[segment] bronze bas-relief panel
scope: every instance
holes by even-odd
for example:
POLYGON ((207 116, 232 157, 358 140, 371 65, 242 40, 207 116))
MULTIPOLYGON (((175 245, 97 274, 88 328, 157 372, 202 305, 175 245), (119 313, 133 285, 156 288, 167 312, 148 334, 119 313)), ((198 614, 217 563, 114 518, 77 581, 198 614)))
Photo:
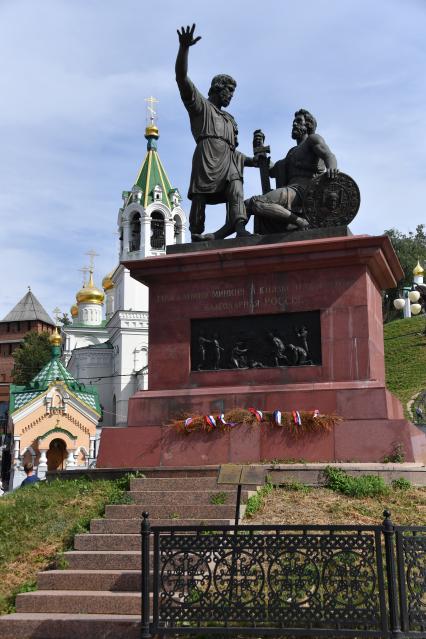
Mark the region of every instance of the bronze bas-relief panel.
POLYGON ((321 344, 320 311, 303 312, 220 318, 198 319, 191 320, 191 371, 304 366, 322 365, 321 344))

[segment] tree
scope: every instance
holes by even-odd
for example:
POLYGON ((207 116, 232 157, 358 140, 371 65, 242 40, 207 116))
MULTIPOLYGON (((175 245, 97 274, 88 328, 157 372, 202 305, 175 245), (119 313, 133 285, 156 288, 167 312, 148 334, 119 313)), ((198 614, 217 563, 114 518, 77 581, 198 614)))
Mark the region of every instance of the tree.
POLYGON ((13 354, 14 362, 14 367, 12 371, 12 378, 14 383, 20 385, 27 385, 33 378, 51 359, 51 346, 48 333, 39 333, 32 331, 25 336, 23 341, 13 354))
POLYGON ((68 313, 63 313, 61 317, 60 315, 58 318, 58 320, 62 326, 68 326, 72 323, 68 313))
POLYGON ((385 231, 384 232, 390 239, 404 271, 404 278, 400 281, 397 289, 389 289, 384 292, 383 301, 383 314, 385 322, 401 317, 400 312, 396 311, 393 306, 393 302, 400 294, 403 287, 411 287, 413 283, 413 269, 416 265, 418 259, 423 267, 426 261, 426 226, 422 224, 416 227, 415 233, 410 231, 407 235, 393 228, 385 231))

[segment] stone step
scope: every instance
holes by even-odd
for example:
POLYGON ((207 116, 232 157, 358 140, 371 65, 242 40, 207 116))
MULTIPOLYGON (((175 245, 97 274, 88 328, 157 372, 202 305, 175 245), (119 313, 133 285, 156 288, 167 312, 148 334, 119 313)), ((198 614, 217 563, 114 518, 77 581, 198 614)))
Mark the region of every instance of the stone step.
MULTIPOLYGON (((95 534, 102 533, 131 533, 136 534, 140 533, 141 527, 141 519, 97 519, 90 522, 90 532, 95 534)), ((198 526, 224 526, 235 523, 233 519, 178 519, 179 525, 198 526)), ((176 524, 176 519, 157 519, 151 523, 158 525, 170 526, 176 524)))
MULTIPOLYGON (((217 484, 217 476, 212 477, 157 477, 135 478, 130 480, 130 491, 153 490, 175 490, 192 491, 193 489, 200 490, 207 490, 220 488, 217 484)), ((230 486, 225 486, 225 490, 229 490, 230 486)))
POLYGON ((86 638, 95 639, 113 639, 118 637, 122 639, 140 639, 140 614, 132 615, 111 615, 95 614, 91 615, 62 613, 35 613, 16 613, 0 617, 0 639, 82 639, 86 638))
MULTIPOLYGON (((235 506, 236 500, 236 491, 213 490, 199 491, 166 491, 144 490, 142 491, 132 491, 128 493, 134 503, 141 504, 148 509, 151 506, 161 505, 174 506, 176 503, 182 506, 191 505, 218 505, 216 499, 220 505, 226 504, 235 506)), ((242 490, 241 495, 242 502, 245 502, 252 493, 246 490, 242 490)))
MULTIPOLYGON (((235 516, 235 505, 187 505, 183 506, 178 503, 169 505, 150 506, 148 509, 152 525, 156 525, 154 520, 167 518, 173 520, 175 524, 179 524, 179 519, 230 519, 235 516)), ((140 519, 143 511, 147 509, 141 505, 113 504, 105 507, 105 516, 109 519, 140 519)), ((242 504, 240 517, 243 517, 246 508, 242 504)))
POLYGON ((141 538, 140 534, 96 534, 87 533, 83 534, 77 534, 74 538, 74 550, 93 551, 109 551, 107 550, 116 551, 140 550, 141 546, 141 538))
MULTIPOLYGON (((110 505, 106 506, 106 518, 91 521, 91 533, 75 535, 75 550, 63 554, 69 568, 39 573, 37 580, 39 591, 18 594, 16 601, 17 613, 0 617, 0 639, 101 639, 140 639, 141 574, 140 529, 142 511, 149 510, 151 525, 227 525, 233 522, 235 511, 236 488, 216 486, 217 469, 212 469, 198 478, 193 471, 168 476, 159 469, 150 478, 132 480, 130 497, 135 500, 134 504, 110 505), (227 500, 226 504, 211 504, 211 498, 224 492, 227 500)), ((245 489, 243 499, 250 495, 245 489)), ((242 505, 241 518, 246 509, 242 505)))
POLYGON ((56 613, 89 614, 128 615, 139 615, 141 608, 141 594, 133 592, 86 591, 82 590, 77 591, 59 590, 52 591, 48 590, 37 591, 19 594, 16 599, 16 611, 23 613, 56 613))
POLYGON ((85 569, 83 570, 51 570, 38 573, 37 580, 37 585, 40 590, 50 590, 101 591, 105 590, 110 591, 131 592, 133 591, 140 592, 141 588, 141 570, 96 570, 85 569))
POLYGON ((100 571, 109 570, 141 570, 141 555, 140 551, 115 551, 69 551, 64 554, 64 558, 68 565, 68 569, 73 570, 96 570, 100 571))

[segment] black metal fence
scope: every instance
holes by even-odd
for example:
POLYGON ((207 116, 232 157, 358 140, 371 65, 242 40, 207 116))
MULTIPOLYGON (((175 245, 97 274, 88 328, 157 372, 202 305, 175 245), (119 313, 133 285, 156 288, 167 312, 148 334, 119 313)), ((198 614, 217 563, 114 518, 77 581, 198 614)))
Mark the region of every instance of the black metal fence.
POLYGON ((150 526, 147 512, 143 514, 142 531, 142 638, 165 634, 268 635, 315 637, 426 637, 426 527, 397 527, 390 521, 390 513, 386 512, 382 526, 289 526, 259 525, 223 526, 150 526))

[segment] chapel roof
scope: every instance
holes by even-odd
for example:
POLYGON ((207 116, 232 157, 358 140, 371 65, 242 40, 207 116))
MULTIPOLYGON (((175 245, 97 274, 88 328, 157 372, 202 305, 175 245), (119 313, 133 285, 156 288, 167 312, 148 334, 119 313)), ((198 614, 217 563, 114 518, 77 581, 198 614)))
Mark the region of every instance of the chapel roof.
POLYGON ((31 381, 28 385, 22 386, 11 384, 10 389, 10 415, 45 393, 48 388, 56 383, 61 383, 67 387, 68 391, 100 416, 101 412, 98 393, 96 387, 89 387, 76 380, 69 372, 62 363, 59 358, 60 354, 60 347, 52 346, 52 358, 31 381))

